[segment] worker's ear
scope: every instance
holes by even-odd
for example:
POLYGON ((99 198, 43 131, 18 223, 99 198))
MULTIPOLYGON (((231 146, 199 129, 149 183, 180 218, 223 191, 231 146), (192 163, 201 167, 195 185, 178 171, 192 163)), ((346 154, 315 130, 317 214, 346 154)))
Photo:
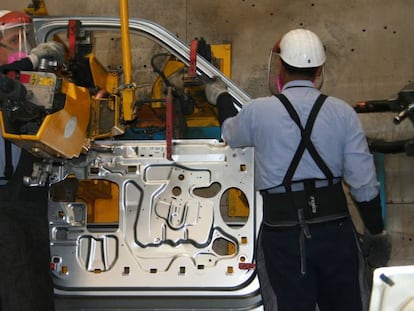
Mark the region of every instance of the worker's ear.
POLYGON ((318 67, 316 73, 316 77, 320 77, 322 75, 323 71, 323 66, 319 66, 321 67, 318 67))
POLYGON ((320 90, 322 88, 324 80, 324 67, 323 65, 317 68, 315 77, 313 82, 316 88, 320 90))

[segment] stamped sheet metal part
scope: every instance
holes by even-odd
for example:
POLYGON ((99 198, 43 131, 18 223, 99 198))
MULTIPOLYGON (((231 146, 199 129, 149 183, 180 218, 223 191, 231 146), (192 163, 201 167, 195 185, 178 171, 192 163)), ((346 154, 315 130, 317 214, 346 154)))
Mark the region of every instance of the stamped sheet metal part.
POLYGON ((254 279, 254 269, 245 269, 243 263, 254 263, 256 221, 255 212, 255 192, 253 188, 253 153, 251 148, 233 150, 215 140, 174 141, 174 163, 165 159, 166 148, 165 142, 149 141, 136 141, 122 142, 100 141, 100 149, 77 164, 72 163, 58 169, 53 176, 55 188, 69 176, 75 176, 75 180, 103 180, 116 184, 119 190, 119 220, 114 223, 91 223, 88 219, 88 205, 81 202, 56 200, 52 194, 49 212, 53 275, 56 288, 73 293, 93 290, 120 291, 127 289, 134 291, 191 289, 228 290, 247 286, 254 279), (236 193, 236 198, 248 212, 237 215, 232 212, 232 191, 236 193))
MULTIPOLYGON (((95 135, 85 154, 53 166, 50 176, 49 223, 51 246, 51 266, 58 306, 79 305, 83 308, 128 309, 146 306, 150 309, 169 309, 179 305, 181 309, 226 309, 251 310, 262 307, 255 263, 256 238, 262 214, 255 206, 261 206, 261 197, 254 191, 254 158, 252 148, 234 150, 217 140, 215 135, 188 135, 187 139, 172 139, 169 151, 166 140, 146 140, 126 135, 125 140, 109 140, 108 136, 95 135)), ((149 47, 138 54, 140 59, 145 51, 162 51, 161 55, 172 55, 174 63, 181 62, 180 69, 190 65, 190 49, 184 42, 162 27, 149 21, 133 18, 129 22, 129 30, 137 47, 149 47)), ((120 19, 108 17, 38 17, 34 20, 38 42, 44 42, 66 33, 69 18, 80 20, 84 31, 95 33, 102 43, 119 31, 120 19)), ((226 84, 236 106, 240 106, 251 97, 203 57, 197 57, 196 77, 207 79, 218 77, 226 84)), ((162 97, 162 80, 151 81, 154 75, 142 70, 137 75, 142 85, 156 85, 155 90, 149 99, 162 97)), ((189 127, 204 127, 189 117, 189 127)), ((189 86, 197 90, 199 79, 189 86)), ((104 87, 109 93, 115 87, 104 87)), ((111 68, 116 62, 111 60, 108 64, 111 68)), ((138 91, 146 95, 143 88, 138 91)), ((101 124, 96 122, 98 130, 101 124)), ((115 94, 113 102, 117 103, 115 94)))

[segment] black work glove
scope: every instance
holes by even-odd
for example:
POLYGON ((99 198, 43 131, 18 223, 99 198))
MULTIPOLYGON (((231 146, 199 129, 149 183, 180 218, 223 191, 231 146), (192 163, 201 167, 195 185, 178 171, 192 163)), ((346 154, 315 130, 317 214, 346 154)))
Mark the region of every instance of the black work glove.
POLYGON ((362 244, 362 251, 367 263, 371 268, 375 268, 382 267, 386 266, 390 258, 392 247, 390 239, 387 233, 384 231, 381 233, 376 234, 372 234, 367 231, 360 237, 362 244))
POLYGON ((233 99, 229 93, 224 93, 226 94, 222 94, 218 97, 217 104, 218 115, 218 119, 220 126, 221 126, 226 119, 235 116, 238 112, 234 106, 233 101, 233 99))
POLYGON ((376 197, 369 201, 355 202, 358 209, 363 222, 365 226, 371 234, 376 234, 380 233, 384 230, 384 226, 382 218, 381 209, 381 202, 379 193, 376 197))

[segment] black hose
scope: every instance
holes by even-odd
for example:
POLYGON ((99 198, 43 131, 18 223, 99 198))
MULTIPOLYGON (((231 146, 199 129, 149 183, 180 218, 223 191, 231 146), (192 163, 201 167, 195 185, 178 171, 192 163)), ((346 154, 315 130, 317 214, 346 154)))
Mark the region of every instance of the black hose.
POLYGON ((414 139, 410 139, 394 141, 389 142, 384 140, 378 139, 367 138, 368 145, 371 152, 375 152, 387 154, 405 153, 406 151, 406 147, 407 143, 408 143, 414 139))
POLYGON ((154 71, 154 72, 158 73, 167 87, 175 87, 169 80, 165 75, 161 68, 158 68, 155 63, 155 59, 162 56, 170 56, 170 54, 166 53, 161 53, 154 55, 151 59, 151 65, 154 71))

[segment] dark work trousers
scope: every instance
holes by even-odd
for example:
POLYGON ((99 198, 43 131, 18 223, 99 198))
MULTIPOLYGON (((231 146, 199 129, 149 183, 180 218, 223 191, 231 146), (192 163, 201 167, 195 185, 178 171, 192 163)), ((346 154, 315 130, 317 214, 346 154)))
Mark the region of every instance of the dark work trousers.
POLYGON ((306 239, 306 270, 305 274, 301 274, 301 256, 299 242, 301 231, 299 227, 272 229, 264 226, 261 235, 266 269, 273 289, 277 298, 278 311, 315 311, 317 303, 320 311, 358 311, 362 310, 361 294, 358 277, 359 268, 358 261, 358 249, 352 222, 348 217, 344 219, 309 225, 311 238, 306 239))
POLYGON ((22 182, 23 175, 31 175, 33 158, 23 150, 19 164, 13 177, 6 186, 0 186, 0 311, 45 311, 54 310, 53 285, 50 270, 50 255, 47 213, 47 188, 26 188, 22 182))

